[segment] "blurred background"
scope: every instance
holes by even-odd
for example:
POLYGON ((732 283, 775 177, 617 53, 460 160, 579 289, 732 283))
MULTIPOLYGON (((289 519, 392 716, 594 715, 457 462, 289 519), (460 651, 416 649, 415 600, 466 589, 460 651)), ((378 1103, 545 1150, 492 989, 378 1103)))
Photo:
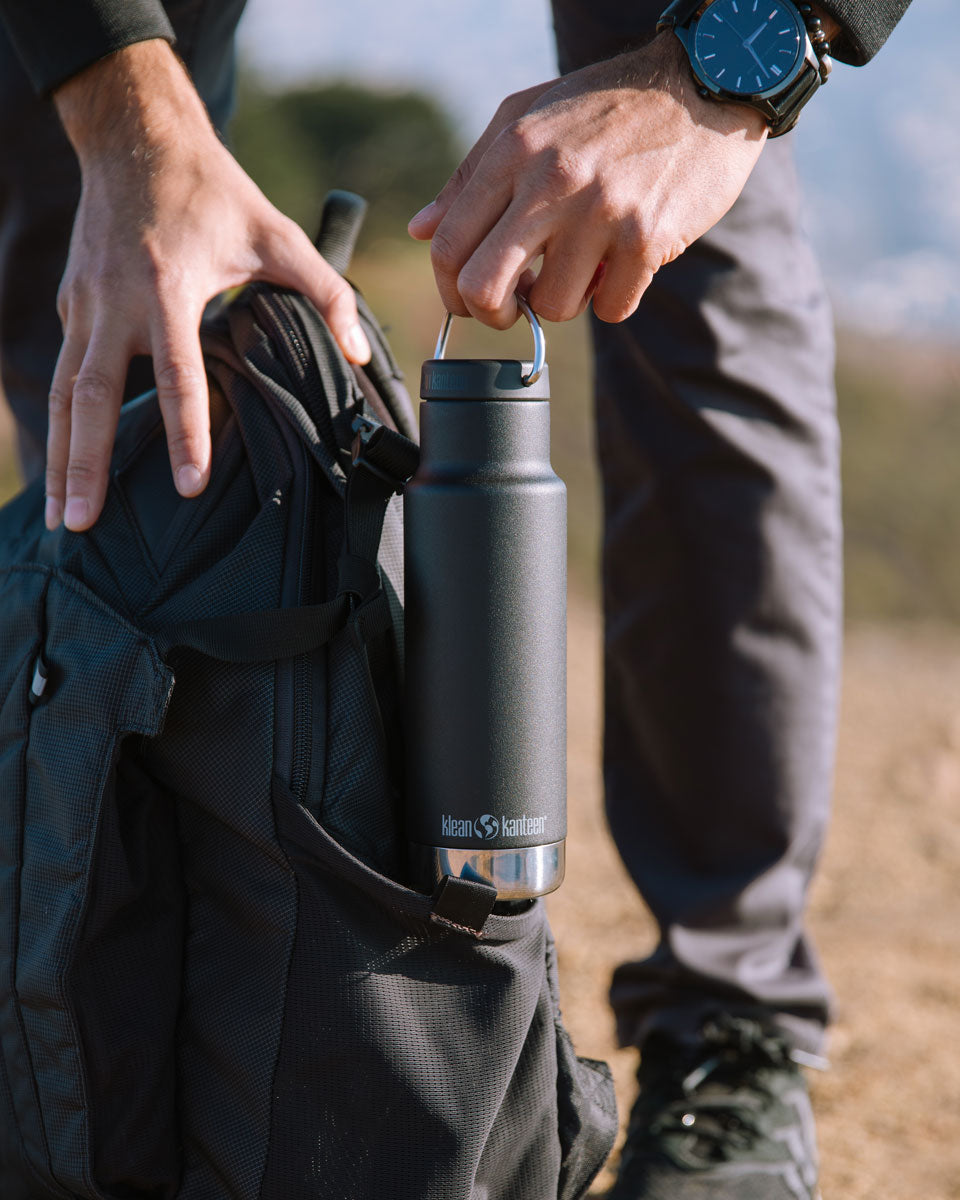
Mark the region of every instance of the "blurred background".
MULTIPOLYGON (((960 16, 955 0, 916 0, 878 60, 862 71, 838 65, 825 92, 806 110, 794 138, 809 208, 809 226, 834 299, 839 325, 839 382, 846 451, 847 607, 850 619, 900 617, 960 620, 960 557, 952 553, 960 495, 952 486, 960 413, 955 404, 960 336, 960 94, 955 62, 960 16)), ((354 0, 348 5, 317 4, 314 0, 250 0, 241 28, 242 88, 233 134, 237 155, 280 207, 312 230, 322 193, 330 186, 350 187, 371 199, 371 213, 355 278, 379 305, 414 381, 440 315, 426 269, 427 253, 405 235, 406 220, 439 189, 506 94, 555 75, 548 0, 461 0, 450 6, 431 0, 354 0), (391 308, 390 290, 398 294, 398 312, 391 308)), ((557 457, 571 485, 590 469, 585 451, 590 441, 584 329, 554 328, 550 354, 558 384, 557 457)), ((573 534, 572 560, 592 587, 597 507, 587 486, 573 534)), ((458 331, 461 348, 473 345, 470 332, 458 331)))
MULTIPOLYGON (((960 695, 960 205, 960 86, 956 71, 960 16, 956 0, 916 0, 880 57, 863 71, 837 65, 827 89, 805 112, 794 139, 808 203, 808 223, 835 303, 845 493, 847 642, 835 820, 813 898, 813 926, 838 994, 831 1071, 812 1081, 821 1125, 825 1200, 957 1200, 960 1196, 960 695)), ((428 251, 405 234, 407 218, 434 196, 506 94, 555 75, 547 0, 353 1, 345 6, 305 0, 251 0, 241 26, 239 102, 231 136, 236 155, 273 201, 313 233, 324 191, 341 186, 365 194, 372 207, 352 276, 379 312, 415 392, 420 362, 431 354, 443 312, 432 284, 428 251)), ((616 1050, 604 997, 611 969, 622 957, 648 953, 656 939, 652 924, 619 866, 604 828, 599 773, 598 487, 593 457, 587 326, 583 320, 547 329, 554 398, 553 462, 570 490, 570 870, 566 886, 549 902, 559 941, 565 1011, 580 1052, 611 1060, 625 1117, 631 1095, 633 1052, 616 1050)), ((452 353, 526 356, 526 329, 496 335, 464 320, 453 331, 452 353)), ((0 425, 0 499, 18 487, 8 426, 0 425)))

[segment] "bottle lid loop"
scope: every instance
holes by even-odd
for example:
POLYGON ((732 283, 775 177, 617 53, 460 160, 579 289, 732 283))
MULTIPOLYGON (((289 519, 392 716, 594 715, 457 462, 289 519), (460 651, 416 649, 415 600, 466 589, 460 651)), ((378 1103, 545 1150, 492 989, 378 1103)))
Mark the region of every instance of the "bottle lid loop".
MULTIPOLYGON (((529 372, 520 378, 524 387, 528 387, 537 382, 541 375, 545 364, 546 350, 545 337, 538 318, 526 300, 516 293, 516 300, 519 308, 529 322, 534 340, 534 358, 529 372)), ((453 315, 447 312, 438 338, 434 355, 434 360, 441 360, 445 356, 453 315)))

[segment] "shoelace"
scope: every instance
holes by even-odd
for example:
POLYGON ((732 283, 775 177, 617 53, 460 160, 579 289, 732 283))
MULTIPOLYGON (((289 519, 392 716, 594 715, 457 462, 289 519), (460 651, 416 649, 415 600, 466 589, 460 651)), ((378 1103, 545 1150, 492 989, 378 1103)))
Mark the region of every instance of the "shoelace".
POLYGON ((680 1096, 665 1104, 649 1128, 649 1136, 656 1141, 680 1139, 696 1147, 697 1155, 714 1161, 727 1160, 750 1148, 765 1133, 762 1122, 765 1105, 771 1095, 763 1080, 764 1070, 790 1070, 799 1060, 806 1065, 826 1065, 815 1056, 793 1051, 781 1037, 764 1031, 755 1021, 725 1015, 704 1026, 699 1061, 679 1082, 680 1096), (713 1079, 728 1086, 729 1093, 702 1094, 700 1090, 713 1079))
POLYGON ((727 1101, 714 1105, 705 1105, 701 1100, 695 1106, 683 1103, 670 1106, 650 1129, 654 1137, 686 1136, 696 1139, 699 1156, 715 1160, 725 1160, 735 1157, 737 1152, 749 1149, 762 1134, 762 1130, 746 1106, 727 1101))

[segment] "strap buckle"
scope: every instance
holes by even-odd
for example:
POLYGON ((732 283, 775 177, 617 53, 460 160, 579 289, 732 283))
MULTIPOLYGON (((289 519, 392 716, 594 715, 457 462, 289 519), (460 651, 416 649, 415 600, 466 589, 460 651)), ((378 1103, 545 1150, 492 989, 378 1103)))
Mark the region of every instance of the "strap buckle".
POLYGON ((384 425, 364 415, 357 415, 351 423, 351 429, 354 434, 351 450, 353 468, 364 468, 388 486, 392 492, 399 494, 403 493, 407 476, 402 479, 379 466, 374 460, 377 456, 377 449, 386 435, 392 432, 384 425))

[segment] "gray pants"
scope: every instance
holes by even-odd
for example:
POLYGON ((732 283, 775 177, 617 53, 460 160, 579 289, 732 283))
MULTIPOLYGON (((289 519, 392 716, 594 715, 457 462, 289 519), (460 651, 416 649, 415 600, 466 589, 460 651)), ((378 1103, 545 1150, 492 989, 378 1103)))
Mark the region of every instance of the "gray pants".
MULTIPOLYGON (((660 927, 660 944, 648 960, 621 965, 614 977, 612 995, 622 1042, 636 1045, 654 1025, 690 1033, 711 1009, 758 1010, 772 1014, 803 1048, 817 1049, 827 1017, 828 991, 803 927, 805 899, 828 817, 837 695, 841 613, 841 537, 831 318, 819 273, 801 228, 798 190, 789 136, 768 144, 738 202, 720 224, 656 276, 634 317, 617 326, 595 322, 597 435, 604 499, 605 714, 604 763, 608 818, 621 855, 660 927)), ((604 58, 650 38, 662 0, 553 0, 562 71, 604 58)))
MULTIPOLYGON (((637 1044, 654 1025, 689 1033, 712 1010, 762 1011, 773 1016, 806 1048, 817 1048, 827 1016, 827 989, 803 929, 805 897, 827 819, 836 703, 840 617, 840 521, 831 321, 820 278, 800 228, 798 195, 788 137, 768 145, 739 202, 717 228, 657 275, 635 316, 618 327, 595 322, 598 442, 605 500, 604 573, 606 691, 605 774, 609 820, 621 854, 660 926, 660 944, 650 959, 621 966, 611 989, 622 1041, 637 1044)), ((77 195, 77 167, 50 108, 31 100, 22 72, 2 44, 0 63, 4 155, 0 164, 0 356, 5 390, 18 421, 26 469, 35 473, 42 465, 46 391, 60 339, 53 305, 77 195)), ((568 70, 649 38, 661 1, 554 0, 562 69, 568 70)), ((232 68, 228 35, 243 3, 193 2, 167 5, 181 38, 179 47, 216 117, 226 112, 232 68)))

